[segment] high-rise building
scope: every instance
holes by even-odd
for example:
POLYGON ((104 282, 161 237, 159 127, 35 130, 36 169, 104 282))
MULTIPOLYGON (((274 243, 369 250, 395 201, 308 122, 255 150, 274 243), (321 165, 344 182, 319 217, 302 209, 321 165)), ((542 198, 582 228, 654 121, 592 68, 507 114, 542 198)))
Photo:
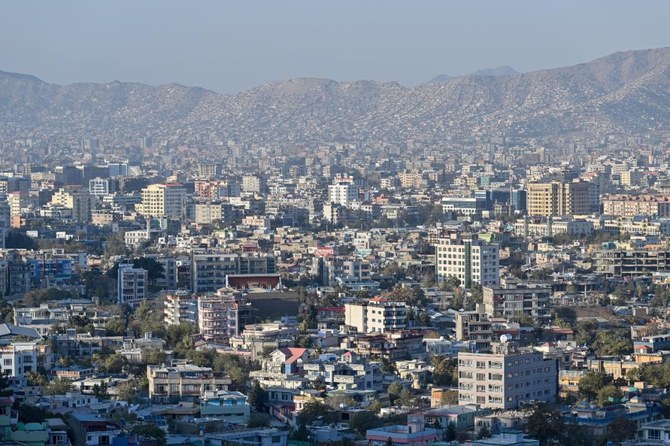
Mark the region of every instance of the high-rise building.
POLYGON ((438 239, 435 245, 436 249, 436 277, 438 281, 444 281, 453 276, 459 279, 466 288, 470 288, 475 282, 484 286, 495 286, 499 284, 499 249, 497 244, 486 242, 477 238, 476 234, 453 234, 448 238, 438 239))
POLYGON ((158 217, 181 218, 186 214, 186 201, 187 195, 186 190, 180 183, 169 183, 167 184, 153 184, 141 190, 142 202, 136 205, 136 210, 142 215, 146 217, 158 217))
POLYGON ((576 181, 563 183, 555 181, 548 183, 531 183, 527 185, 527 203, 528 215, 533 216, 546 216, 581 215, 590 213, 591 207, 591 183, 583 181, 576 181))
POLYGON ((341 206, 348 207, 352 202, 357 200, 359 192, 358 187, 353 184, 341 182, 343 183, 332 184, 328 186, 328 202, 336 204, 341 206))

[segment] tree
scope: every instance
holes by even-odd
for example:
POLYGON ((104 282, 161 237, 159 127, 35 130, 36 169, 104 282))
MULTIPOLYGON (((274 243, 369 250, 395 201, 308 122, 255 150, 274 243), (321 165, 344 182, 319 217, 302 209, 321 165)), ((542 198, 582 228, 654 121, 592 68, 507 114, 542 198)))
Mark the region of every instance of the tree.
POLYGON ((487 425, 488 424, 483 424, 477 435, 477 439, 482 439, 489 438, 491 435, 491 433, 487 425))
POLYGON ((608 425, 606 433, 607 440, 608 440, 618 446, 625 440, 635 438, 637 431, 637 423, 625 417, 618 417, 613 422, 608 425))
POLYGON ((352 430, 360 436, 365 436, 367 430, 379 427, 381 423, 379 417, 375 414, 371 412, 364 411, 360 412, 356 412, 353 416, 350 422, 350 426, 352 430))
POLYGON ((580 380, 578 386, 580 394, 581 394, 591 399, 597 396, 600 390, 611 382, 611 377, 603 372, 595 371, 586 371, 580 380))
POLYGON ((137 425, 132 428, 132 433, 146 437, 152 438, 156 441, 159 446, 162 446, 166 444, 166 437, 165 433, 161 428, 154 424, 140 424, 142 425, 137 425))
POLYGON ((107 384, 103 381, 100 385, 96 384, 93 385, 92 389, 94 396, 101 400, 105 399, 109 399, 108 388, 107 384))
POLYGON ((454 423, 450 421, 447 426, 446 432, 445 435, 445 440, 449 442, 455 440, 456 438, 456 427, 454 423))
POLYGON ((433 384, 440 386, 452 386, 456 384, 458 379, 457 363, 457 359, 444 356, 433 356, 432 360, 433 368, 433 384))
POLYGON ((597 401, 599 406, 605 406, 618 403, 623 396, 621 389, 617 387, 612 385, 608 385, 600 389, 597 394, 597 401))
POLYGON ((141 390, 139 381, 136 379, 132 379, 125 382, 121 383, 116 386, 117 392, 117 400, 127 401, 130 403, 135 403, 138 399, 138 392, 141 390))
POLYGON ((124 368, 128 362, 124 356, 120 354, 114 354, 107 357, 103 366, 104 370, 108 373, 117 374, 122 373, 124 368))
POLYGON ((407 407, 411 407, 415 406, 416 402, 413 392, 408 389, 403 389, 398 397, 397 402, 400 406, 407 407))
POLYGON ((337 418, 336 413, 331 407, 317 400, 313 400, 306 403, 303 408, 299 413, 297 417, 298 425, 306 426, 320 419, 326 424, 329 424, 336 421, 337 418))
POLYGON ((268 399, 268 394, 266 390, 261 387, 258 380, 254 380, 254 381, 248 393, 248 399, 249 405, 257 411, 261 412, 265 411, 265 404, 268 399))
POLYGON ((11 229, 13 230, 8 231, 5 239, 5 249, 19 249, 34 250, 38 248, 37 244, 33 238, 27 235, 25 231, 15 229, 11 229))
POLYGON ((57 378, 52 381, 44 388, 43 393, 46 395, 63 395, 72 390, 73 390, 73 385, 71 380, 63 378, 57 378))
POLYGON ((563 437, 565 430, 565 424, 560 411, 551 408, 544 403, 538 403, 530 407, 531 412, 527 419, 526 432, 532 437, 539 440, 541 445, 544 446, 558 441, 563 437))
POLYGON ((401 383, 397 381, 395 381, 389 385, 387 389, 387 392, 391 401, 392 406, 393 405, 400 395, 403 389, 403 387, 401 383))

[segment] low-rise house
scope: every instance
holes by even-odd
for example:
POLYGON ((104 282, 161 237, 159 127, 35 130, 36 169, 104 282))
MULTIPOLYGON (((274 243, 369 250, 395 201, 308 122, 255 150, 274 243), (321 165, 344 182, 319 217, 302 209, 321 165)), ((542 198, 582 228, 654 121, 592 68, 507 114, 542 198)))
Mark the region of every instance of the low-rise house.
POLYGON ((194 399, 200 398, 207 391, 216 391, 227 390, 232 380, 228 376, 214 371, 208 367, 201 367, 190 364, 178 364, 171 366, 163 366, 147 365, 147 376, 149 383, 149 397, 153 400, 167 403, 171 400, 194 399))
POLYGON ((423 415, 409 415, 406 426, 398 425, 388 426, 372 429, 366 431, 366 439, 370 446, 386 446, 390 441, 394 444, 400 444, 404 446, 432 446, 433 442, 437 439, 438 431, 432 428, 426 428, 423 415))
POLYGON ((216 392, 210 391, 205 391, 204 395, 200 398, 200 415, 203 417, 222 417, 226 423, 247 425, 250 415, 250 407, 245 395, 239 392, 225 391, 220 391, 216 392))

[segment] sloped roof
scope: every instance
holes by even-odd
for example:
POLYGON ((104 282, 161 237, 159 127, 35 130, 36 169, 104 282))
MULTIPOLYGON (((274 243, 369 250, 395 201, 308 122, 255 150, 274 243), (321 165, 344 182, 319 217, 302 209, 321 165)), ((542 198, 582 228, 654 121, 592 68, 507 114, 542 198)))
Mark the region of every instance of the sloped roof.
POLYGON ((18 326, 13 324, 4 323, 0 325, 0 337, 13 336, 24 336, 31 337, 37 339, 41 339, 42 337, 36 329, 22 326, 18 326))

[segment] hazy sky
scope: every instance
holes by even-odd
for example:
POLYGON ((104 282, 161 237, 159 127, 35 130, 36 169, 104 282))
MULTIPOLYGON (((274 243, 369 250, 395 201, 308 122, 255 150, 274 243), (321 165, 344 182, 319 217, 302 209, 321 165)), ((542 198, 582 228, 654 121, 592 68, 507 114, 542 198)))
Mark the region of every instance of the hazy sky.
POLYGON ((421 1, 417 0, 250 1, 147 0, 71 1, 4 0, 0 5, 0 70, 32 74, 52 83, 133 81, 156 84, 171 82, 201 86, 225 93, 237 92, 269 81, 298 77, 322 77, 340 80, 370 79, 416 85, 440 74, 465 74, 480 68, 509 65, 521 72, 580 63, 619 50, 670 46, 670 31, 666 25, 670 12, 670 1, 562 0, 421 1))

